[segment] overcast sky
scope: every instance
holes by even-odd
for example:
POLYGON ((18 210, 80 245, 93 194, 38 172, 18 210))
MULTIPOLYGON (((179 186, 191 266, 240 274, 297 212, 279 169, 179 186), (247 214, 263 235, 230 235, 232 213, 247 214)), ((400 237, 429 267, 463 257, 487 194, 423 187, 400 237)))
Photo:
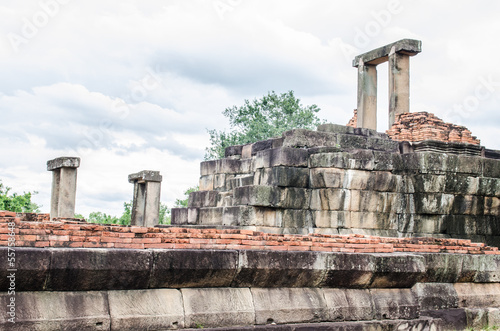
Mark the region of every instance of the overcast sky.
MULTIPOLYGON (((0 180, 17 191, 39 191, 34 200, 47 213, 50 208, 51 173, 46 170, 46 161, 61 156, 78 156, 82 158, 78 174, 76 212, 86 215, 92 211, 102 211, 114 215, 121 215, 124 202, 132 199, 132 185, 127 180, 127 175, 144 169, 159 170, 163 176, 161 201, 170 205, 188 188, 198 183, 200 161, 209 142, 207 129, 227 129, 228 123, 222 112, 226 107, 243 104, 244 100, 258 98, 272 90, 281 93, 293 89, 304 105, 316 104, 321 108, 318 117, 334 123, 346 125, 356 105, 357 70, 350 64, 356 55, 404 38, 421 39, 423 52, 410 59, 411 91, 411 111, 430 111, 445 121, 467 126, 486 148, 500 149, 500 67, 497 63, 500 52, 500 1, 437 1, 227 0, 99 1, 43 0, 1 1, 0 5, 0 180)), ((378 66, 379 92, 379 131, 387 130, 387 63, 378 66)))

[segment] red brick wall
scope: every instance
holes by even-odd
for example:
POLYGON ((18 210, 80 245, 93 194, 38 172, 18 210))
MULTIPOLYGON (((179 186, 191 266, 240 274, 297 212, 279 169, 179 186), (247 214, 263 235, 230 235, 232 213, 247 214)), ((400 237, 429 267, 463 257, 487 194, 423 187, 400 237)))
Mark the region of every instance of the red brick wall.
POLYGON ((176 249, 247 249, 270 250, 303 251, 348 252, 364 253, 385 252, 439 252, 473 254, 500 254, 497 247, 489 247, 482 243, 473 243, 469 240, 455 239, 421 238, 391 238, 360 235, 321 235, 317 234, 303 235, 285 235, 271 234, 247 230, 225 229, 200 229, 171 227, 167 228, 109 225, 95 224, 70 220, 43 222, 24 221, 21 217, 0 212, 0 246, 8 246, 13 234, 16 247, 58 247, 125 248, 142 249, 153 248, 176 249))
POLYGON ((417 112, 413 113, 405 113, 396 115, 396 121, 386 133, 394 140, 399 141, 405 141, 416 142, 426 140, 436 140, 446 142, 464 143, 478 145, 480 144, 480 140, 470 134, 472 133, 466 127, 444 122, 433 114, 426 112, 417 112))

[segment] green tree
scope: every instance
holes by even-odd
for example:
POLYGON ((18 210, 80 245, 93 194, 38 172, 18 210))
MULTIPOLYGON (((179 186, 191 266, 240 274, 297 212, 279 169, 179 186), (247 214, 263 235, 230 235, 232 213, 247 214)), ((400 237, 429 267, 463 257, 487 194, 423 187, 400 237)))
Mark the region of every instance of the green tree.
POLYGON ((37 194, 37 192, 23 192, 23 194, 19 194, 15 193, 9 194, 12 188, 5 186, 0 180, 0 210, 4 210, 21 213, 22 212, 26 212, 30 213, 35 212, 40 212, 40 206, 36 204, 31 201, 32 195, 37 194))
POLYGON ((194 186, 196 187, 191 187, 187 189, 184 193, 184 199, 176 199, 175 203, 174 208, 187 208, 188 206, 188 201, 190 192, 191 193, 199 190, 199 186, 194 186))
MULTIPOLYGON (((119 217, 108 215, 104 213, 100 212, 91 212, 88 216, 87 221, 92 223, 107 224, 111 224, 130 225, 131 223, 132 206, 133 201, 123 203, 124 209, 123 214, 119 217)), ((159 224, 170 224, 170 210, 166 204, 160 203, 159 220, 159 224)))
POLYGON ((223 158, 225 149, 228 146, 245 144, 267 139, 273 137, 279 136, 285 131, 297 128, 312 129, 323 122, 315 115, 320 110, 317 105, 304 106, 300 104, 300 99, 296 98, 293 91, 289 91, 278 95, 273 90, 259 100, 255 99, 253 101, 245 100, 244 105, 239 107, 235 106, 226 109, 223 113, 230 121, 231 132, 227 132, 215 130, 208 130, 210 137, 211 146, 206 148, 205 160, 223 158))

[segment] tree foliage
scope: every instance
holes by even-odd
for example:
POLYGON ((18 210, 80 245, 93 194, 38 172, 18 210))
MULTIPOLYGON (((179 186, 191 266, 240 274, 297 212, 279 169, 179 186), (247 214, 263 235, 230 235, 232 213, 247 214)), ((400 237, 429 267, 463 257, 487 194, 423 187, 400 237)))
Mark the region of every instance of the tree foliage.
MULTIPOLYGON (((88 222, 102 224, 110 224, 131 225, 132 201, 129 202, 124 202, 124 212, 120 217, 109 215, 105 213, 99 211, 90 213, 87 219, 88 222)), ((160 203, 159 220, 159 224, 170 224, 170 210, 166 204, 160 203)))
POLYGON ((199 190, 199 186, 194 186, 196 187, 191 187, 187 189, 184 193, 184 199, 176 199, 175 203, 174 208, 187 208, 188 206, 189 194, 191 193, 199 190))
POLYGON ((239 107, 235 106, 226 108, 223 114, 229 119, 231 131, 227 132, 215 130, 208 130, 210 137, 211 146, 206 149, 205 160, 223 158, 225 149, 227 146, 246 144, 255 142, 273 137, 279 136, 285 131, 297 128, 313 129, 322 122, 315 114, 320 110, 317 105, 304 106, 300 104, 300 99, 296 98, 293 91, 289 91, 279 95, 272 91, 258 100, 254 99, 253 101, 245 100, 244 105, 239 107))
POLYGON ((20 213, 25 212, 31 213, 32 212, 40 212, 40 206, 36 204, 31 201, 32 195, 37 194, 37 192, 23 192, 23 194, 19 194, 15 193, 10 194, 11 188, 6 186, 0 181, 0 210, 4 210, 16 212, 20 213))

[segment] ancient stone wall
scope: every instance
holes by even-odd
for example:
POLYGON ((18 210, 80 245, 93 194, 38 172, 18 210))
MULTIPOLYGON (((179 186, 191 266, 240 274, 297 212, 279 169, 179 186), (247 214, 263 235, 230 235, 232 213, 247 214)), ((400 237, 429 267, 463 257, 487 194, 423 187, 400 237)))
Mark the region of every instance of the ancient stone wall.
POLYGON ((246 229, 275 233, 362 234, 393 237, 422 236, 468 238, 494 245, 500 246, 500 160, 482 157, 481 147, 466 144, 435 142, 399 143, 376 131, 331 124, 318 126, 318 131, 294 130, 284 133, 282 137, 242 146, 234 146, 227 149, 225 159, 201 162, 200 191, 191 193, 187 209, 172 209, 172 223, 178 225, 238 226, 246 229))

